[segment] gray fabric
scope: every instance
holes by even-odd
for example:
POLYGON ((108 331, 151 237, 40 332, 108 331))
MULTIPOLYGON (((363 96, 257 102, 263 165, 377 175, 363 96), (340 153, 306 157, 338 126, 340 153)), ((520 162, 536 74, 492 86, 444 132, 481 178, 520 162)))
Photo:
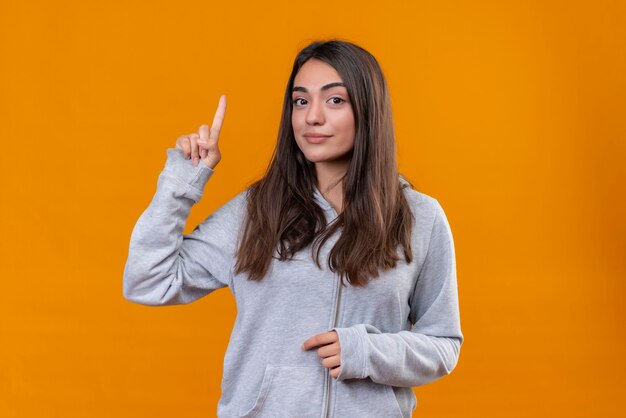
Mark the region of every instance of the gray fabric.
MULTIPOLYGON (((408 265, 402 257, 395 268, 382 273, 364 288, 347 286, 341 289, 337 321, 334 325, 339 276, 328 269, 326 257, 339 235, 333 236, 320 251, 321 270, 311 259, 311 245, 296 255, 293 260, 283 262, 273 259, 267 276, 260 282, 248 281, 245 274, 234 275, 235 251, 245 211, 246 191, 241 192, 211 214, 189 234, 182 234, 192 206, 202 198, 205 184, 215 171, 201 162, 196 167, 176 148, 169 148, 164 169, 159 175, 156 194, 133 228, 123 280, 123 294, 126 299, 143 305, 170 305, 190 303, 220 288, 228 287, 236 299, 237 315, 225 356, 221 398, 218 404, 218 417, 326 417, 326 407, 330 417, 410 417, 417 403, 411 387, 430 383, 450 373, 456 367, 463 338, 460 326, 454 245, 450 227, 443 209, 436 199, 407 187, 403 189, 415 218, 412 240, 413 262, 408 265), (337 330, 341 348, 341 372, 337 379, 331 377, 314 348, 303 352, 300 346, 308 337, 332 330, 337 330)), ((316 188, 315 197, 330 221, 338 215, 316 188)))

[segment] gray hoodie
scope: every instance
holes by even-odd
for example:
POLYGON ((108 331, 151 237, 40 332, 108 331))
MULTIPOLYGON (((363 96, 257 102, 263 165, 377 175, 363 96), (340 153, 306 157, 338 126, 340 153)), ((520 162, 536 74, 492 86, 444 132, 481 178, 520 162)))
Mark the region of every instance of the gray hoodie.
MULTIPOLYGON (((288 261, 272 260, 268 274, 259 282, 248 280, 246 274, 234 274, 235 252, 244 215, 247 190, 238 194, 210 215, 189 234, 182 234, 192 206, 202 198, 205 185, 214 171, 202 162, 195 166, 176 148, 169 148, 165 167, 159 176, 155 195, 133 228, 123 280, 123 295, 127 300, 144 305, 170 305, 190 303, 220 288, 229 287, 236 301, 237 315, 225 355, 218 417, 410 417, 417 404, 412 387, 430 383, 450 373, 457 364, 463 337, 460 327, 454 245, 450 227, 442 208, 436 199, 407 187, 403 189, 415 218, 412 236, 413 261, 407 264, 402 256, 395 268, 382 273, 365 287, 339 286, 339 275, 330 271, 326 259, 338 237, 336 233, 320 251, 321 270, 312 261, 310 245, 288 261), (310 337, 331 330, 337 331, 340 345, 340 374, 334 379, 322 364, 316 348, 303 351, 299 346, 310 337)), ((338 215, 316 188, 315 198, 330 222, 338 215)))

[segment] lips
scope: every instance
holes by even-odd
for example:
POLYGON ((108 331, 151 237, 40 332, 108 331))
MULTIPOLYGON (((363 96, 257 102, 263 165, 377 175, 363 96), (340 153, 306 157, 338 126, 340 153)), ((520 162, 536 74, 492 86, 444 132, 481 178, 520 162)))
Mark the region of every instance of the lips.
POLYGON ((323 142, 327 139, 331 137, 331 135, 313 134, 305 134, 304 136, 309 143, 317 144, 323 142))

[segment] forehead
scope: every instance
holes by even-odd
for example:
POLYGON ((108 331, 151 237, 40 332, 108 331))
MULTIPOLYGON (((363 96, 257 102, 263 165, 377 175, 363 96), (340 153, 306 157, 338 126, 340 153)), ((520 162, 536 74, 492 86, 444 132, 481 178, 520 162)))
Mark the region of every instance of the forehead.
POLYGON ((311 58, 303 64, 296 75, 294 82, 294 86, 302 86, 309 89, 318 90, 324 85, 334 82, 341 82, 343 81, 339 74, 335 69, 335 68, 323 61, 317 59, 311 58))

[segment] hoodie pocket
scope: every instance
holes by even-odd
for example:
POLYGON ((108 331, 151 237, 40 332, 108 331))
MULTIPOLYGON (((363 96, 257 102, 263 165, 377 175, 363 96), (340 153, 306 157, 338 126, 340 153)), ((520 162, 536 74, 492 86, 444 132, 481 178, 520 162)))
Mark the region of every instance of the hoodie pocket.
POLYGON ((342 381, 338 381, 336 387, 336 404, 334 410, 334 415, 338 417, 365 416, 394 418, 411 417, 410 411, 403 413, 395 393, 392 386, 381 384, 374 382, 369 377, 364 379, 347 379, 342 381))
POLYGON ((264 374, 256 399, 252 407, 239 417, 243 418, 284 417, 319 417, 321 412, 324 387, 324 368, 320 366, 289 366, 267 365, 264 374))

